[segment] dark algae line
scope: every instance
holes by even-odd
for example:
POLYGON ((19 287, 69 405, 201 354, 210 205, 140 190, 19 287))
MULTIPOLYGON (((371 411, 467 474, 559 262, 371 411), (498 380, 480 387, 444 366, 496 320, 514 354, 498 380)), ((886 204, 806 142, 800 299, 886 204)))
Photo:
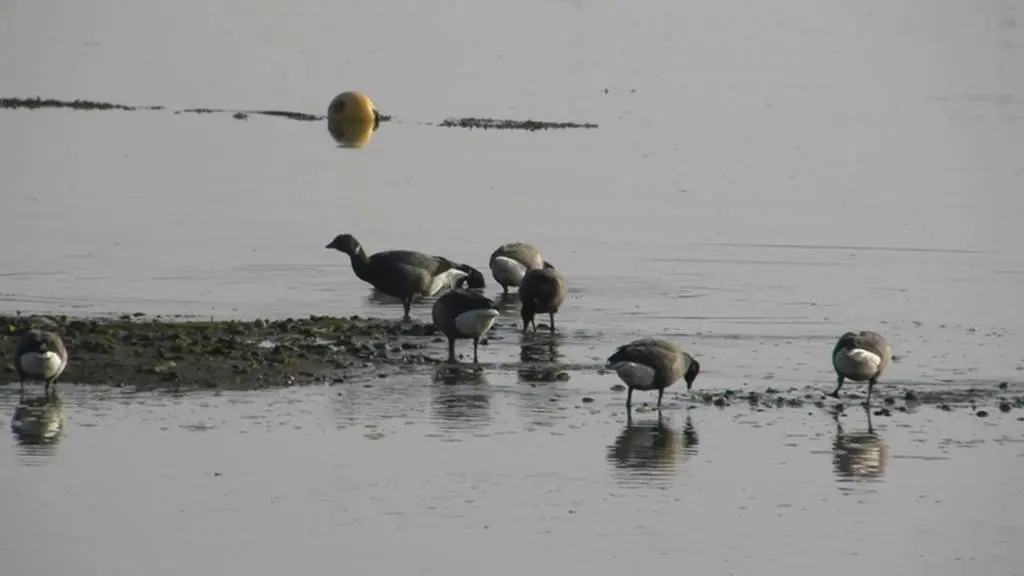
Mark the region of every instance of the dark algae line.
MULTIPOLYGON (((542 130, 586 129, 599 128, 595 123, 558 122, 534 120, 521 120, 475 117, 450 118, 437 122, 420 122, 419 124, 431 126, 493 130, 522 130, 532 132, 542 130)), ((161 105, 139 106, 84 100, 62 100, 47 98, 34 97, 32 98, 0 98, 0 108, 13 110, 24 109, 32 110, 58 108, 85 111, 158 111, 172 109, 161 105)), ((235 119, 244 120, 251 116, 259 115, 274 117, 303 122, 312 122, 326 120, 326 115, 283 110, 235 110, 212 108, 188 108, 172 111, 176 114, 231 114, 235 119)), ((380 114, 380 122, 392 121, 391 115, 380 114)))

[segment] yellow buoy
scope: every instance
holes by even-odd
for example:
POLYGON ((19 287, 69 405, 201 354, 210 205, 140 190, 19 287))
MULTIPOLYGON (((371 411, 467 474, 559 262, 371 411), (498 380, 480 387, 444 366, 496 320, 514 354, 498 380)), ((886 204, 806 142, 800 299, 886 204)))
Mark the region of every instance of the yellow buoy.
POLYGON ((362 148, 370 142, 373 134, 377 127, 377 123, 373 120, 346 120, 338 118, 328 117, 328 132, 341 146, 349 148, 362 148))
POLYGON ((352 91, 346 91, 335 97, 329 104, 327 113, 328 119, 346 122, 359 121, 375 123, 379 122, 379 114, 370 98, 360 92, 352 91))

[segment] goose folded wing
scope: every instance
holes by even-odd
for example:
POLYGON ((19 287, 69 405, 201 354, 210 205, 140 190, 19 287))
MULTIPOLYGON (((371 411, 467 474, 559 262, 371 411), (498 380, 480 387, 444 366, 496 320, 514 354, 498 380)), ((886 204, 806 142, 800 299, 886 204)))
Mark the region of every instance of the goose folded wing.
POLYGON ((630 362, 640 364, 651 367, 659 366, 664 363, 666 348, 647 344, 630 343, 619 347, 608 359, 608 364, 615 364, 621 362, 630 362))

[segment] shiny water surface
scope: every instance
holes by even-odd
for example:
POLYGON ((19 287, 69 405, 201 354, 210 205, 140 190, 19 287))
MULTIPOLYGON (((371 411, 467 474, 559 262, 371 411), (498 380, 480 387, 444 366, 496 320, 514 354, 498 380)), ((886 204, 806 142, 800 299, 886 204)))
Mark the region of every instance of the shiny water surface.
MULTIPOLYGON (((691 408, 671 398, 662 423, 642 412, 628 428, 613 378, 593 371, 617 345, 638 336, 664 334, 695 353, 705 367, 697 388, 829 387, 833 379, 827 355, 836 336, 852 327, 883 331, 899 355, 882 384, 960 390, 1022 384, 1024 241, 1019 215, 1024 209, 1024 75, 1020 0, 701 2, 470 2, 142 3, 117 0, 34 2, 13 0, 0 7, 1 95, 170 106, 151 112, 1 110, 0 310, 89 315, 130 312, 252 318, 316 314, 401 316, 399 307, 373 299, 340 254, 323 248, 336 233, 351 232, 371 251, 411 247, 485 268, 490 250, 505 241, 530 240, 566 275, 571 289, 555 334, 522 343, 513 306, 481 353, 487 369, 477 382, 435 383, 429 373, 331 388, 174 397, 67 386, 66 428, 57 443, 3 445, 0 556, 15 573, 277 573, 298 568, 389 574, 687 570, 702 572, 1016 574, 1020 553, 1021 424, 1015 411, 986 418, 928 408, 875 421, 872 435, 859 411, 835 420, 820 409, 691 408), (360 89, 392 116, 361 149, 339 148, 322 124, 253 116, 174 114, 182 108, 277 109, 322 113, 337 92, 360 89), (517 132, 440 128, 427 123, 468 116, 598 123, 596 130, 517 132), (571 381, 531 385, 514 366, 537 359, 569 367, 571 381)), ((414 316, 427 320, 430 301, 414 306, 414 316)))
MULTIPOLYGON (((60 442, 44 447, 0 442, 0 457, 7 471, 0 493, 8 521, 0 531, 0 550, 13 574, 49 574, 71 569, 85 574, 279 573, 300 564, 307 570, 347 569, 363 573, 520 573, 566 569, 613 573, 637 568, 668 572, 683 564, 692 572, 746 574, 770 569, 803 574, 826 566, 833 573, 1013 574, 1019 558, 1024 438, 1020 422, 1007 414, 983 421, 966 412, 947 413, 933 408, 872 423, 857 409, 839 418, 818 409, 691 408, 624 418, 618 398, 581 403, 586 380, 532 387, 503 372, 479 382, 452 385, 425 379, 255 392, 175 395, 77 387, 63 398, 69 426, 60 442)), ((0 400, 2 412, 11 413, 14 394, 0 400)))

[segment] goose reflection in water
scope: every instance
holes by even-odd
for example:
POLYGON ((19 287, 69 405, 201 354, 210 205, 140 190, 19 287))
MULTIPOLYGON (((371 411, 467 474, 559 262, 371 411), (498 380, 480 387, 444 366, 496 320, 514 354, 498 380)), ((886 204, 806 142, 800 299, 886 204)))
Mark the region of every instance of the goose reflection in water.
POLYGON ((840 411, 831 412, 838 428, 833 444, 833 460, 834 472, 840 482, 864 480, 880 480, 885 474, 888 457, 888 445, 873 429, 870 410, 866 408, 867 430, 852 432, 845 432, 839 417, 840 411))
POLYGON ((696 454, 699 438, 689 413, 681 430, 666 424, 660 412, 657 419, 635 421, 628 415, 625 429, 618 436, 608 450, 607 459, 615 468, 626 473, 626 478, 646 483, 654 479, 666 479, 678 470, 678 465, 684 460, 696 454))
POLYGON ((442 365, 433 374, 434 390, 432 401, 432 412, 439 426, 446 430, 457 429, 474 429, 486 427, 491 419, 490 408, 491 391, 489 382, 482 368, 478 366, 468 365, 442 365))
POLYGON ((540 337, 529 339, 525 339, 521 342, 520 349, 520 359, 523 364, 554 363, 558 362, 563 356, 559 349, 560 344, 558 335, 540 335, 540 337))
POLYGON ((55 445, 62 439, 66 426, 66 419, 60 395, 55 392, 47 395, 30 397, 20 396, 19 403, 15 408, 11 421, 11 430, 19 443, 25 446, 55 445))

